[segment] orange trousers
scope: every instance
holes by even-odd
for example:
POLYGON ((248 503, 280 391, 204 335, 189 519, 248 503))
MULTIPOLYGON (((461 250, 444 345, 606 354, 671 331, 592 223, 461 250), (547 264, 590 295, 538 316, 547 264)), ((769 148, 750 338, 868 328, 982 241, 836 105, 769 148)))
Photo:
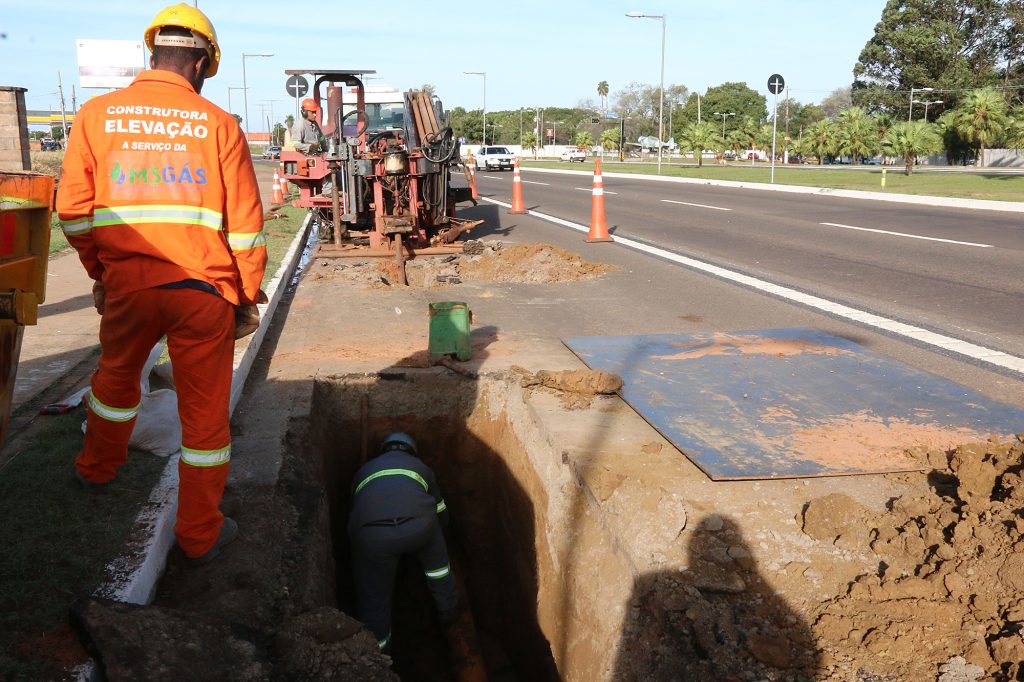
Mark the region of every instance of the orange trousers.
POLYGON ((75 459, 79 474, 87 480, 98 483, 109 482, 127 459, 129 438, 133 430, 141 398, 140 375, 151 349, 165 334, 172 363, 182 430, 182 455, 178 465, 179 477, 178 506, 174 535, 187 556, 194 558, 203 554, 215 544, 224 518, 219 509, 227 477, 230 457, 229 405, 234 351, 234 306, 218 296, 193 289, 166 289, 150 288, 106 300, 100 327, 101 356, 87 396, 87 429, 82 450, 75 459))

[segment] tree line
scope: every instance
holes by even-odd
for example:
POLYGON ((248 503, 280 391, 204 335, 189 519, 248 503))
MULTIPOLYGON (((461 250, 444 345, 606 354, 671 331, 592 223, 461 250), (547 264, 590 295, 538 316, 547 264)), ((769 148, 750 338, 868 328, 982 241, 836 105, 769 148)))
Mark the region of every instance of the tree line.
MULTIPOLYGON (((852 86, 838 89, 818 104, 804 104, 786 96, 779 102, 777 150, 822 161, 844 157, 860 160, 882 154, 903 159, 910 173, 915 156, 944 152, 949 163, 981 162, 984 150, 996 147, 1024 148, 1024 2, 1020 0, 888 0, 878 23, 854 65, 852 86)), ((771 150, 771 123, 766 98, 743 83, 727 82, 697 94, 681 84, 668 85, 662 94, 658 87, 633 81, 614 92, 604 79, 594 88, 599 100, 583 99, 574 107, 487 112, 487 140, 500 144, 593 144, 595 140, 608 149, 618 148, 620 122, 624 125, 627 142, 658 135, 660 107, 664 102, 664 140, 674 140, 683 150, 743 151, 749 149, 771 150)), ((451 112, 451 126, 470 143, 481 141, 483 112, 457 108, 451 112)))

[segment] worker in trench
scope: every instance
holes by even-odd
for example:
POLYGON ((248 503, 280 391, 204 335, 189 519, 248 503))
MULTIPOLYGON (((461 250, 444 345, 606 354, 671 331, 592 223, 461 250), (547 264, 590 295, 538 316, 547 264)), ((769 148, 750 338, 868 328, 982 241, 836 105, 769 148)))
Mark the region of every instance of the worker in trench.
POLYGON ((229 410, 235 336, 253 330, 259 315, 255 304, 267 301, 260 287, 267 260, 261 200, 251 156, 240 126, 232 116, 199 95, 205 80, 216 75, 221 55, 214 27, 204 12, 185 2, 161 9, 143 35, 151 54, 149 67, 126 88, 91 99, 81 108, 65 154, 56 205, 62 228, 94 283, 94 300, 101 317, 99 336, 102 352, 87 395, 87 426, 83 447, 76 457, 73 475, 84 490, 97 492, 109 486, 128 457, 128 444, 141 404, 140 374, 154 344, 165 336, 174 371, 182 433, 175 536, 186 557, 200 564, 210 560, 238 535, 238 525, 219 510, 228 473, 231 450, 229 410))
POLYGON ((457 620, 461 607, 442 529, 448 522, 447 508, 432 471, 419 457, 415 440, 406 433, 396 432, 384 439, 378 455, 362 466, 353 477, 352 507, 348 525, 351 541, 353 570, 359 619, 373 632, 381 649, 389 653, 391 640, 392 602, 396 573, 400 559, 407 555, 415 556, 425 575, 442 623, 449 624, 457 620))

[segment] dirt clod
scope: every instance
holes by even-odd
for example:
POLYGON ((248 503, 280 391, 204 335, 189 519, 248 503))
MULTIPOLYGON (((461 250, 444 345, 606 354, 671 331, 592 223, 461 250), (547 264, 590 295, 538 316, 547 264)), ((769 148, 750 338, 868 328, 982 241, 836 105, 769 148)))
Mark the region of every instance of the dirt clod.
POLYGON ((598 370, 566 370, 556 371, 542 370, 532 373, 520 367, 514 367, 513 371, 521 376, 521 385, 525 388, 541 387, 562 392, 563 404, 568 408, 584 408, 590 406, 592 398, 598 395, 612 395, 623 386, 623 381, 618 375, 598 370))

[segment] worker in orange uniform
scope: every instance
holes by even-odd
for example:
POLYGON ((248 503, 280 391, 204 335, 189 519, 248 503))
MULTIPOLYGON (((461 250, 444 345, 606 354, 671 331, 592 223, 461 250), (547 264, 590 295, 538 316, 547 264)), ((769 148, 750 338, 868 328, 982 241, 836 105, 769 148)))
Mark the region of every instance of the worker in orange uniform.
POLYGON ((217 73, 220 55, 216 33, 206 14, 185 3, 161 9, 143 36, 152 53, 149 70, 139 75, 129 87, 90 100, 79 111, 63 164, 56 206, 64 231, 93 281, 100 326, 101 357, 87 399, 87 433, 75 463, 75 476, 85 489, 99 489, 111 482, 127 458, 127 446, 140 406, 140 374, 152 346, 165 335, 175 374, 182 431, 176 537, 187 558, 205 564, 238 535, 237 524, 219 511, 230 460, 229 402, 237 315, 245 324, 267 298, 260 288, 267 260, 261 205, 254 169, 244 134, 233 117, 199 95, 205 79, 217 73))

